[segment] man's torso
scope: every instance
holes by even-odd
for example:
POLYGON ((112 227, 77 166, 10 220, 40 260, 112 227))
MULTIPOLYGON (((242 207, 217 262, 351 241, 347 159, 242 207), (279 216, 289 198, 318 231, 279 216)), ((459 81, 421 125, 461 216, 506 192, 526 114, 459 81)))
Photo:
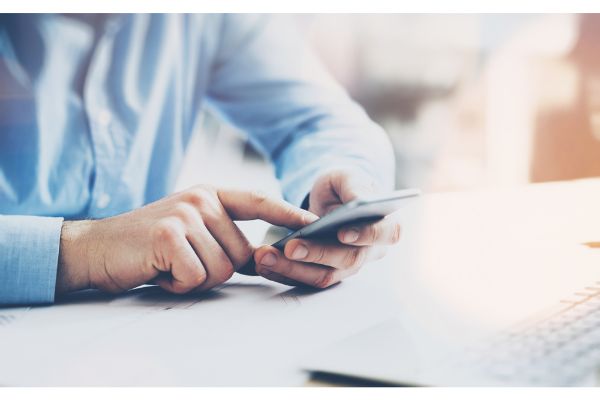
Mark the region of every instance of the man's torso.
POLYGON ((117 214, 162 197, 173 188, 183 154, 194 128, 218 39, 211 33, 217 31, 218 19, 210 16, 154 15, 131 15, 109 16, 93 19, 80 19, 57 15, 20 15, 3 17, 0 27, 0 214, 59 215, 68 218, 97 218, 117 214))

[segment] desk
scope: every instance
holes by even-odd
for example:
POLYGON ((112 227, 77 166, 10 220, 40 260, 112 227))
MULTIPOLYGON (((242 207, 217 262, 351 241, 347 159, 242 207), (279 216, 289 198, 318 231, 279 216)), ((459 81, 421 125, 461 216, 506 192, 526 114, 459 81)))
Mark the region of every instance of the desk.
POLYGON ((181 385, 185 386, 238 385, 304 385, 309 375, 298 367, 298 360, 323 345, 388 317, 387 302, 378 282, 381 263, 367 270, 359 279, 351 279, 329 290, 319 292, 308 289, 294 289, 256 277, 237 276, 216 290, 200 295, 180 296, 168 294, 155 287, 139 288, 118 297, 90 291, 75 294, 53 306, 32 308, 13 324, 0 329, 0 385, 181 385), (343 306, 356 303, 356 295, 364 300, 365 308, 361 310, 343 306), (324 303, 340 305, 336 309, 323 307, 324 303))
MULTIPOLYGON (((492 262, 472 270, 464 269, 456 260, 481 256, 504 248, 502 240, 514 247, 525 240, 527 246, 543 248, 565 240, 573 242, 573 256, 579 251, 600 251, 584 247, 580 243, 600 240, 600 213, 592 213, 600 202, 600 180, 536 185, 508 191, 461 193, 426 196, 419 209, 405 212, 404 239, 384 259, 369 265, 358 275, 328 290, 293 289, 255 277, 237 276, 223 286, 205 294, 182 296, 167 294, 154 287, 139 288, 118 297, 90 291, 74 294, 53 306, 31 308, 13 323, 0 326, 0 385, 89 385, 292 386, 305 385, 310 375, 301 369, 302 360, 344 337, 401 314, 409 326, 428 325, 439 330, 445 317, 459 310, 479 322, 489 314, 490 305, 503 304, 507 307, 496 307, 495 320, 504 323, 517 320, 566 294, 565 287, 581 288, 593 278, 600 280, 600 269, 572 276, 573 266, 543 270, 547 281, 526 308, 516 300, 531 297, 532 284, 539 279, 540 265, 516 276, 504 273, 492 262), (439 260, 441 245, 451 240, 457 244, 439 260), (416 312, 414 304, 427 305, 428 313, 416 312), (512 282, 509 297, 503 285, 508 281, 512 282), (483 240, 480 236, 493 235, 494 240, 483 240)), ((468 323, 462 329, 463 339, 468 337, 468 323)))

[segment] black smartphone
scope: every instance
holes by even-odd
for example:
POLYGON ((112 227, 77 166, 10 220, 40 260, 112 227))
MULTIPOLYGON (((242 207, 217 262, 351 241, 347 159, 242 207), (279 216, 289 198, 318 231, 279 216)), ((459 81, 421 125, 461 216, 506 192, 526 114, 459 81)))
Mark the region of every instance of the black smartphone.
POLYGON ((392 192, 381 196, 369 198, 356 199, 341 206, 312 223, 296 231, 292 232, 282 239, 272 245, 282 251, 287 242, 296 238, 320 238, 335 237, 337 231, 345 225, 372 222, 379 220, 396 211, 406 204, 408 200, 416 198, 420 195, 420 190, 416 189, 407 189, 392 192))

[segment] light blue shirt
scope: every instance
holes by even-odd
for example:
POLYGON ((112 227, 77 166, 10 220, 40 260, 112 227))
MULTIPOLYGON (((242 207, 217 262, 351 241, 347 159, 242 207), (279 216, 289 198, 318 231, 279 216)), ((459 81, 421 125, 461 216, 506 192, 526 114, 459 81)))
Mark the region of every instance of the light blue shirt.
POLYGON ((318 175, 329 169, 347 166, 364 170, 390 189, 393 181, 393 155, 387 137, 327 74, 286 17, 248 15, 138 15, 78 17, 55 15, 0 15, 0 304, 50 303, 54 298, 62 219, 102 218, 122 213, 156 200, 171 192, 201 109, 207 106, 247 133, 250 141, 273 162, 286 199, 299 206, 318 175))

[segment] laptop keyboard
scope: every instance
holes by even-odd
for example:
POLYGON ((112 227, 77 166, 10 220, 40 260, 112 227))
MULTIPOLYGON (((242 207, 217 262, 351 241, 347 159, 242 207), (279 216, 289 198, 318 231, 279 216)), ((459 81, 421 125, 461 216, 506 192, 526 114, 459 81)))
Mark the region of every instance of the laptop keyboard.
POLYGON ((510 332, 499 335, 485 346, 486 350, 478 353, 484 356, 478 357, 484 370, 498 379, 514 383, 521 382, 528 385, 573 385, 600 365, 600 287, 588 287, 583 293, 577 293, 578 300, 563 303, 559 311, 547 317, 510 332))

